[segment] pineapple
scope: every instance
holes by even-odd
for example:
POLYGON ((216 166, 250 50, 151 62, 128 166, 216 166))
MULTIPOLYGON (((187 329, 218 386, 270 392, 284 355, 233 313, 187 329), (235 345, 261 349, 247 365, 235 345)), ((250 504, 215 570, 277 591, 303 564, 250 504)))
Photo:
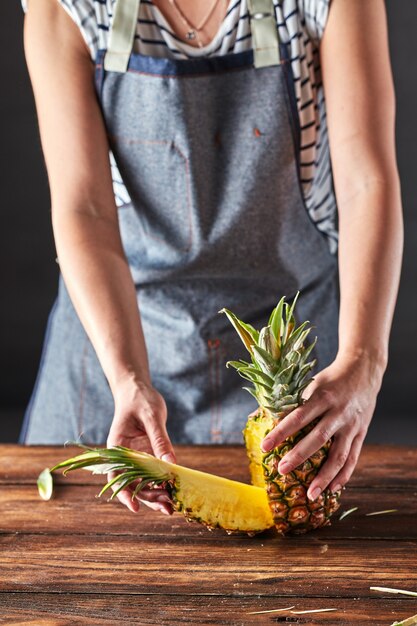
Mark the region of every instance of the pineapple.
POLYGON ((268 498, 264 487, 253 486, 160 460, 151 455, 119 446, 112 448, 89 448, 82 454, 57 464, 50 471, 64 468, 64 474, 69 471, 83 468, 96 473, 106 473, 113 470, 122 471, 104 486, 99 495, 114 484, 119 483, 111 497, 112 499, 124 487, 141 479, 133 490, 132 497, 146 486, 154 487, 162 484, 170 494, 174 510, 183 513, 187 520, 200 522, 210 529, 223 528, 229 533, 236 531, 243 531, 253 535, 274 526, 274 521, 268 503, 268 498))
MULTIPOLYGON (((243 433, 248 454, 252 486, 160 460, 146 453, 119 446, 112 448, 92 448, 78 444, 87 451, 77 456, 58 463, 51 470, 63 469, 64 473, 81 468, 97 473, 119 472, 102 489, 99 495, 114 486, 113 499, 122 488, 132 485, 132 498, 145 487, 163 486, 169 493, 175 510, 183 513, 187 520, 200 522, 210 529, 223 528, 228 532, 243 531, 251 535, 275 527, 279 534, 300 533, 328 524, 330 516, 339 506, 340 491, 333 494, 326 490, 313 502, 308 501, 306 493, 309 485, 327 457, 331 440, 305 462, 291 472, 281 476, 278 470, 280 459, 315 426, 316 420, 266 454, 261 451, 261 442, 269 431, 292 410, 303 403, 302 392, 312 380, 309 374, 316 360, 308 360, 316 341, 306 347, 305 342, 310 330, 306 321, 297 328, 293 314, 298 294, 290 307, 282 298, 271 314, 268 325, 259 332, 249 325, 241 321, 229 310, 223 309, 250 353, 251 363, 243 361, 230 361, 225 365, 235 368, 242 377, 253 383, 253 388, 243 387, 257 399, 259 406, 249 417, 243 433)), ((38 481, 40 495, 46 500, 53 494, 50 471, 44 470, 38 481)))
POLYGON ((291 533, 299 534, 330 523, 329 518, 339 507, 340 491, 332 493, 327 489, 313 502, 307 498, 308 487, 326 459, 331 445, 331 439, 306 461, 287 474, 281 475, 278 470, 278 465, 282 457, 317 424, 318 418, 267 453, 261 451, 261 443, 265 436, 292 410, 303 404, 302 392, 313 379, 308 375, 315 364, 315 360, 308 360, 317 340, 306 346, 305 342, 310 330, 308 320, 296 328, 294 310, 298 296, 298 292, 291 306, 282 298, 272 312, 267 326, 258 331, 240 320, 230 311, 226 309, 219 311, 227 315, 251 356, 251 362, 239 361, 230 361, 225 365, 235 368, 242 377, 252 383, 253 387, 243 387, 255 397, 259 405, 258 410, 250 415, 243 433, 249 460, 252 485, 265 488, 276 529, 281 534, 291 533))

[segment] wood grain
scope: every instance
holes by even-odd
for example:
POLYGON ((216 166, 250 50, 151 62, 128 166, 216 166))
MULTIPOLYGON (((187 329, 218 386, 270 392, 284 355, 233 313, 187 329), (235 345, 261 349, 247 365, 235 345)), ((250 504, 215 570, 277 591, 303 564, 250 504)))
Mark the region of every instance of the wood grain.
POLYGON ((233 537, 213 539, 198 531, 193 537, 175 536, 123 536, 116 537, 77 535, 0 535, 1 561, 0 588, 9 591, 27 590, 40 591, 132 593, 137 589, 142 593, 171 593, 244 595, 275 594, 312 596, 326 594, 350 597, 368 595, 369 586, 384 586, 404 588, 417 586, 415 543, 395 540, 378 542, 334 540, 325 553, 321 541, 308 537, 295 538, 289 541, 278 537, 240 538, 233 537))
MULTIPOLYGON (((251 597, 170 595, 120 595, 109 600, 109 595, 101 594, 5 593, 0 596, 2 610, 7 612, 7 625, 21 624, 39 626, 72 626, 76 623, 88 625, 139 624, 144 626, 209 625, 239 626, 246 624, 261 626, 285 623, 314 626, 324 624, 338 626, 350 626, 354 624, 371 624, 375 626, 389 626, 393 621, 409 617, 417 607, 414 602, 388 599, 383 607, 377 598, 334 599, 293 597, 287 598, 262 595, 259 599, 251 597), (327 608, 337 608, 335 612, 305 615, 294 615, 289 611, 271 614, 249 615, 253 611, 270 610, 294 606, 294 610, 307 610, 327 608), (36 622, 32 621, 35 612, 37 616, 36 622)), ((0 618, 0 624, 5 622, 0 618)))
MULTIPOLYGON (((350 488, 361 487, 378 487, 399 489, 417 486, 417 448, 410 448, 402 446, 383 446, 371 445, 363 448, 357 467, 349 484, 350 488)), ((32 483, 45 467, 50 467, 59 462, 81 453, 81 448, 74 446, 22 446, 11 444, 2 444, 0 448, 0 484, 32 483)), ((180 464, 245 482, 249 482, 248 461, 243 446, 213 446, 176 446, 177 459, 180 464)), ((79 484, 96 484, 101 482, 101 478, 84 471, 70 473, 66 478, 57 473, 56 482, 79 484)))
MULTIPOLYGON (((122 535, 147 536, 180 534, 186 537, 193 537, 202 530, 204 536, 213 536, 216 541, 227 538, 226 532, 219 530, 210 533, 201 525, 187 523, 181 514, 176 513, 169 518, 142 505, 138 514, 133 514, 117 500, 109 501, 107 495, 97 498, 101 485, 68 485, 56 485, 52 500, 45 502, 39 498, 36 486, 22 485, 3 485, 0 491, 0 533, 13 532, 72 534, 122 535)), ((337 538, 353 539, 358 538, 372 540, 397 538, 417 541, 417 494, 412 497, 405 491, 381 490, 347 490, 343 494, 341 508, 333 517, 331 526, 319 529, 311 535, 323 542, 337 538), (367 517, 366 513, 397 508, 395 513, 367 517), (339 521, 341 513, 355 506, 359 507, 357 511, 339 521)))
MULTIPOLYGON (((138 514, 131 513, 118 502, 95 497, 106 479, 82 470, 65 476, 56 473, 54 497, 46 503, 37 494, 36 479, 41 470, 80 452, 78 447, 0 445, 0 624, 44 626, 136 624, 166 626, 185 624, 255 625, 286 623, 309 625, 390 626, 393 622, 417 613, 417 599, 371 592, 369 586, 383 586, 417 590, 417 449, 393 446, 365 446, 355 474, 343 495, 341 508, 330 526, 303 536, 281 538, 272 531, 250 538, 245 534, 228 535, 221 530, 210 532, 196 523, 188 524, 180 514, 166 517, 143 506, 138 514), (297 609, 338 608, 336 612, 304 615, 288 613, 250 615, 249 612, 293 606, 297 609), (365 513, 392 508, 399 509, 396 513, 371 517, 365 513), (354 506, 360 509, 343 520, 338 519, 341 512, 354 506)), ((177 446, 178 459, 182 464, 243 481, 248 482, 246 453, 240 446, 177 446)))

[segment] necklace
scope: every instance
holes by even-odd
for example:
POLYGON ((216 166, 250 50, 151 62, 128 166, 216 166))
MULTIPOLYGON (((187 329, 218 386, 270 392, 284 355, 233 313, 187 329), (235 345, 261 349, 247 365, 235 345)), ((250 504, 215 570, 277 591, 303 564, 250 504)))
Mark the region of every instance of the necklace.
POLYGON ((214 9, 218 6, 220 0, 216 0, 203 20, 197 25, 192 24, 186 17, 181 9, 177 4, 176 0, 169 0, 172 7, 176 10, 180 17, 182 22, 185 26, 187 28, 186 39, 197 39, 198 46, 202 48, 203 44, 200 38, 198 31, 203 31, 205 25, 213 13, 214 9))

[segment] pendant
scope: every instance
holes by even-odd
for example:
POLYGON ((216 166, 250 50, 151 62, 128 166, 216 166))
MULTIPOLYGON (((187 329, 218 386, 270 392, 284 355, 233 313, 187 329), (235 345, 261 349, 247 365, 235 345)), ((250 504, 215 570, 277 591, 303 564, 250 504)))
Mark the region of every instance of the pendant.
POLYGON ((195 31, 191 30, 192 31, 187 32, 186 37, 186 39, 195 39, 196 36, 195 31))

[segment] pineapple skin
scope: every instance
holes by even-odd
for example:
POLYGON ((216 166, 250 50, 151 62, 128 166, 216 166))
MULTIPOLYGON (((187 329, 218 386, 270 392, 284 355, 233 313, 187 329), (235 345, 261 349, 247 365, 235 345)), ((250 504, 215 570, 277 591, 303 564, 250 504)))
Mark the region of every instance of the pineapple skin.
POLYGON ((327 458, 331 444, 330 440, 303 463, 287 474, 281 475, 278 470, 278 465, 282 457, 294 447, 316 424, 318 420, 313 421, 304 428, 288 438, 271 451, 264 453, 261 449, 261 441, 288 413, 282 413, 274 416, 266 409, 259 407, 257 411, 249 416, 243 432, 248 457, 252 484, 265 487, 267 492, 269 504, 277 532, 282 535, 291 534, 302 534, 314 529, 330 524, 330 517, 339 507, 340 490, 334 493, 326 488, 315 501, 310 501, 307 496, 307 491, 312 481, 327 458))

